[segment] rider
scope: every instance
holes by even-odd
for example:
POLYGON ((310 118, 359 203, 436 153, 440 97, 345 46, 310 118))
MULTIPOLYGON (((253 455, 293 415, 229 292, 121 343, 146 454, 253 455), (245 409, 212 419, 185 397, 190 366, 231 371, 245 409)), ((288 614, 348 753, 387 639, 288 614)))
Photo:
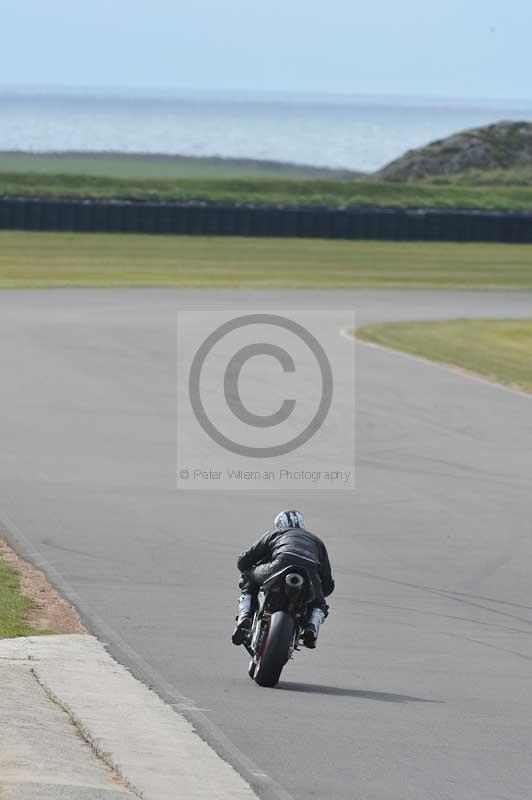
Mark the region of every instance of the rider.
POLYGON ((273 529, 262 536, 252 547, 240 554, 237 561, 238 568, 242 573, 239 585, 241 591, 237 624, 232 636, 232 642, 236 645, 241 645, 251 630, 252 620, 257 604, 257 598, 260 587, 267 578, 288 565, 305 567, 312 580, 316 596, 312 604, 312 612, 304 632, 303 643, 306 647, 315 648, 321 622, 328 616, 328 606, 324 599, 334 591, 334 586, 328 554, 325 545, 317 536, 305 529, 302 514, 295 510, 288 510, 280 513, 275 517, 273 529))

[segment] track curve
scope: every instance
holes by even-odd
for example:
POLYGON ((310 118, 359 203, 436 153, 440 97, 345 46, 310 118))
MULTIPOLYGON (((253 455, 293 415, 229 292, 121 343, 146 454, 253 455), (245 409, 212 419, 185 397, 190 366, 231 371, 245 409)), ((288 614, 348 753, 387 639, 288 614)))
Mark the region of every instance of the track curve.
MULTIPOLYGON (((82 611, 122 659, 199 724, 200 731, 268 797, 392 800, 529 798, 532 792, 530 749, 532 634, 530 484, 532 469, 532 405, 529 398, 383 351, 357 344, 358 491, 282 494, 257 493, 177 493, 174 488, 175 437, 174 366, 176 307, 214 308, 355 307, 359 324, 391 320, 532 316, 531 293, 390 291, 292 292, 113 290, 6 291, 0 294, 1 415, 0 516, 8 518, 12 537, 25 540, 34 560, 45 558, 53 580, 70 586, 82 611), (236 594, 234 555, 269 522, 275 510, 285 504, 302 505, 313 528, 322 532, 330 545, 338 586, 317 652, 300 654, 288 667, 277 690, 261 690, 248 680, 244 655, 228 643, 236 594), (257 531, 247 529, 249 519, 257 519, 257 531)), ((355 346, 338 336, 338 348, 355 346)))

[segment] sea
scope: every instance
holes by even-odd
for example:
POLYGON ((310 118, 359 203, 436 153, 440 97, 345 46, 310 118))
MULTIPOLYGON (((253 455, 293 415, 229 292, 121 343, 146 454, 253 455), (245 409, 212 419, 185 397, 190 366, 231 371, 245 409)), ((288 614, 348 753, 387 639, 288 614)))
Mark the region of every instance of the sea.
POLYGON ((366 171, 378 169, 407 150, 465 129, 504 120, 532 120, 532 100, 462 99, 328 95, 295 95, 280 93, 226 93, 114 90, 40 90, 0 89, 0 151, 156 153, 258 159, 366 171))

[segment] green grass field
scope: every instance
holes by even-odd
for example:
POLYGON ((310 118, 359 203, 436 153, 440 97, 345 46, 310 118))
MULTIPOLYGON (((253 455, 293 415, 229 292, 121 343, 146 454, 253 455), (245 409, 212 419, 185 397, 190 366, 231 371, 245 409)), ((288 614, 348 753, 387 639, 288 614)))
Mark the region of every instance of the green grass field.
POLYGON ((42 633, 34 629, 26 622, 27 617, 35 605, 30 599, 20 594, 18 574, 12 567, 0 559, 0 638, 12 638, 20 636, 28 636, 42 633))
POLYGON ((526 320, 461 320, 441 322, 398 323, 369 326, 355 331, 358 338, 472 371, 499 383, 520 388, 532 393, 532 319, 526 320))
POLYGON ((490 210, 532 209, 532 185, 470 185, 459 183, 413 183, 381 182, 374 180, 352 180, 245 178, 179 178, 104 177, 94 175, 22 173, 0 172, 0 195, 25 196, 160 199, 179 201, 201 201, 232 204, 239 203, 264 204, 285 206, 312 205, 334 207, 356 205, 415 207, 470 208, 490 210))
POLYGON ((0 231, 0 287, 97 286, 165 286, 188 287, 294 287, 317 288, 367 287, 400 288, 532 289, 532 245, 425 243, 408 243, 229 237, 196 237, 22 232, 0 231))
POLYGON ((245 178, 337 178, 346 180, 360 174, 346 170, 324 168, 263 160, 222 158, 218 157, 194 157, 158 154, 94 153, 33 153, 0 151, 0 172, 35 173, 52 174, 56 173, 121 178, 143 178, 147 179, 176 178, 198 179, 211 178, 222 179, 245 178))

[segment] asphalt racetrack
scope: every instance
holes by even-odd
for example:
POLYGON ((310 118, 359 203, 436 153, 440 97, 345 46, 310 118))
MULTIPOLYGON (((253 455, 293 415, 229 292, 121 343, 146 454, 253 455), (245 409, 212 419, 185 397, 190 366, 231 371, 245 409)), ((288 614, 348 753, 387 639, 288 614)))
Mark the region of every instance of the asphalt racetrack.
MULTIPOLYGON (((196 721, 202 734, 254 784, 263 798, 353 800, 529 800, 532 795, 531 723, 532 717, 532 398, 451 371, 362 344, 357 345, 357 490, 289 493, 175 491, 175 310, 180 306, 281 309, 294 307, 356 308, 359 324, 389 320, 532 316, 530 292, 284 291, 56 290, 0 292, 0 518, 15 546, 49 569, 52 579, 78 603, 85 620, 119 658, 196 721), (268 526, 274 513, 285 505, 302 507, 310 527, 327 539, 338 585, 317 651, 298 653, 277 690, 260 689, 247 678, 245 653, 229 644, 236 602, 235 555, 268 526)), ((348 351, 355 344, 339 336, 335 345, 348 351)), ((338 311, 338 330, 346 323, 338 311)))

